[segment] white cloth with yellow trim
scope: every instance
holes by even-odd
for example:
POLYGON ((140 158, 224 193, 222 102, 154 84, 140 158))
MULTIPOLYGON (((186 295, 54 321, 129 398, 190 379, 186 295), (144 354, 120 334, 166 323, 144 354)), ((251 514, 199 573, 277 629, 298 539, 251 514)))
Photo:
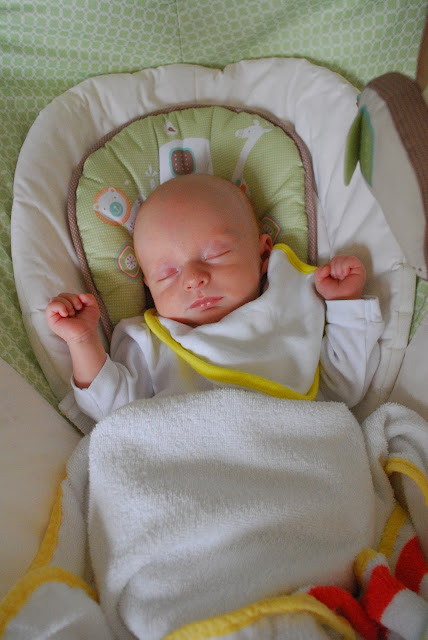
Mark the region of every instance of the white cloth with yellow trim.
POLYGON ((232 384, 265 392, 278 397, 294 399, 315 399, 318 389, 318 365, 321 359, 321 383, 318 399, 342 400, 349 406, 354 406, 365 394, 379 362, 379 339, 384 327, 377 298, 346 301, 332 301, 325 304, 316 294, 313 283, 313 267, 306 265, 284 244, 273 250, 269 262, 267 286, 261 296, 237 309, 218 322, 193 328, 146 312, 145 321, 140 317, 122 321, 115 329, 111 346, 111 354, 100 373, 88 389, 79 389, 73 385, 75 398, 82 411, 98 421, 120 406, 139 398, 145 398, 160 394, 164 396, 209 389, 232 384), (328 324, 323 338, 325 318, 328 324))
POLYGON ((376 550, 397 503, 388 473, 404 478, 401 487, 420 540, 428 540, 428 424, 416 414, 398 405, 384 405, 361 426, 344 404, 290 401, 232 387, 210 391, 135 401, 106 418, 79 444, 68 465, 66 480, 62 483, 62 502, 58 502, 41 550, 30 571, 0 606, 0 633, 5 640, 91 639, 194 640, 221 637, 231 640, 279 640, 284 637, 320 640, 355 637, 350 624, 309 593, 299 592, 309 586, 332 585, 354 592, 353 562, 369 546, 376 550), (94 584, 100 601, 94 599, 94 584))
MULTIPOLYGON (((158 317, 159 322, 169 333, 172 339, 187 351, 194 354, 207 365, 201 369, 211 379, 217 369, 219 381, 227 377, 227 373, 221 369, 236 372, 232 379, 244 388, 251 385, 251 376, 262 378, 290 390, 276 391, 273 384, 267 392, 282 397, 297 395, 297 399, 306 399, 314 383, 318 365, 325 321, 325 308, 323 300, 317 295, 313 283, 313 268, 301 262, 287 245, 278 245, 272 252, 269 262, 267 286, 261 296, 237 309, 218 322, 192 327, 170 319, 158 317)), ((181 350, 174 347, 173 341, 168 341, 169 346, 180 356, 181 350)), ((310 400, 316 397, 316 388, 310 400)))

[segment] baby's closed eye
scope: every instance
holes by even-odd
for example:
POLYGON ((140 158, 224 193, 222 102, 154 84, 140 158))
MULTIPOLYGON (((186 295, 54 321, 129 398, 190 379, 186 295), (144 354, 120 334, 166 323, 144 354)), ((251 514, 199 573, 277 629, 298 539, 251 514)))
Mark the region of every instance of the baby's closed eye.
POLYGON ((179 270, 177 267, 168 267, 163 269, 156 274, 156 281, 159 282, 165 281, 173 277, 178 274, 179 270))
POLYGON ((217 260, 221 260, 221 259, 226 257, 227 255, 231 253, 230 250, 218 250, 220 251, 215 251, 206 253, 204 256, 204 260, 208 262, 213 262, 217 260))

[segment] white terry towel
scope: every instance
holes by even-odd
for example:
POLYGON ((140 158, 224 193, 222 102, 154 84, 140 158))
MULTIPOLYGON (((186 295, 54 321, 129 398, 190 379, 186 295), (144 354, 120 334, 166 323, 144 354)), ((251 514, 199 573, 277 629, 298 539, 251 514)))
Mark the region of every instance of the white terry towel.
POLYGON ((353 589, 353 560, 367 607, 390 586, 397 562, 421 578, 418 593, 398 586, 387 602, 379 620, 388 630, 410 640, 427 627, 427 575, 421 576, 420 558, 401 557, 416 534, 427 558, 428 522, 428 424, 415 413, 395 404, 383 405, 359 427, 349 410, 342 404, 286 401, 242 390, 223 390, 137 402, 118 411, 98 425, 91 436, 84 438, 69 461, 68 473, 39 553, 30 570, 0 606, 0 630, 5 640, 34 640, 90 638, 94 640, 159 640, 172 631, 174 638, 222 637, 236 640, 287 639, 323 640, 353 635, 349 624, 326 607, 320 617, 315 614, 311 586, 331 584, 353 589), (406 521, 394 518, 400 510, 394 491, 395 484, 409 512, 406 521), (371 577, 380 566, 384 580, 373 586, 371 577), (100 605, 88 582, 100 592, 100 605), (203 620, 225 612, 215 622, 203 620))
POLYGON ((286 401, 242 390, 223 389, 210 392, 138 401, 127 406, 102 421, 92 433, 89 450, 89 540, 92 563, 101 603, 112 628, 120 638, 130 631, 140 638, 157 639, 187 623, 225 613, 266 597, 287 593, 308 584, 334 584, 351 589, 353 585, 352 564, 358 552, 373 542, 375 528, 374 494, 361 427, 343 404, 286 401))

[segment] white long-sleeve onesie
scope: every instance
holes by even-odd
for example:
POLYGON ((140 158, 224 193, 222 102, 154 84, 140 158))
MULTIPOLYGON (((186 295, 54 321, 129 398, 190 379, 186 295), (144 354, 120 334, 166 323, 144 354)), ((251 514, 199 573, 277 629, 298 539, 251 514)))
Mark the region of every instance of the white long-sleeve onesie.
MULTIPOLYGON (((379 362, 379 339, 384 327, 378 301, 374 298, 344 301, 322 301, 315 292, 312 273, 301 273, 282 251, 273 250, 269 263, 268 286, 259 298, 244 305, 216 323, 193 328, 171 320, 159 318, 160 325, 187 351, 197 355, 205 362, 273 380, 304 395, 314 379, 316 367, 320 362, 320 384, 317 400, 341 400, 351 407, 358 403, 364 396, 379 362)), ((226 386, 228 382, 214 381, 197 372, 193 367, 151 331, 142 316, 121 321, 115 329, 111 345, 111 354, 98 375, 88 389, 79 389, 73 385, 76 400, 81 410, 97 421, 115 409, 136 399, 161 395, 171 395, 226 386)))

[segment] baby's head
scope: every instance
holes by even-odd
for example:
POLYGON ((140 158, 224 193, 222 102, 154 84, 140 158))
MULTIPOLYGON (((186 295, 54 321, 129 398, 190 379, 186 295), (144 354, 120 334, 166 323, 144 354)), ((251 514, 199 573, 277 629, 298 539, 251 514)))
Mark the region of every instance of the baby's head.
POLYGON ((168 180, 151 193, 138 212, 134 230, 134 245, 137 258, 144 275, 144 280, 149 288, 159 315, 193 326, 216 322, 235 309, 259 296, 261 277, 266 271, 272 243, 269 235, 260 233, 255 213, 247 197, 238 187, 226 179, 204 174, 191 174, 168 180))

